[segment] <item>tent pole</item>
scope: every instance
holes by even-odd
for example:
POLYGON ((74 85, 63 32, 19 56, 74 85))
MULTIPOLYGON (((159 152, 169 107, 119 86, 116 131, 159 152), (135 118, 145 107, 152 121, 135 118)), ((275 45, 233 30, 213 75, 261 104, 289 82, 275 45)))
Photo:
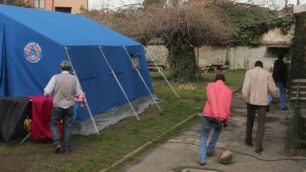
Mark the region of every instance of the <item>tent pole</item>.
POLYGON ((131 103, 121 84, 116 75, 108 60, 105 55, 103 51, 101 46, 99 46, 99 49, 101 54, 105 60, 107 64, 111 71, 111 72, 119 86, 121 90, 129 104, 135 115, 138 120, 140 120, 140 119, 137 114, 137 113, 131 103))
POLYGON ((165 76, 164 73, 163 73, 155 62, 155 61, 152 60, 152 61, 157 69, 158 69, 158 72, 160 72, 167 83, 172 90, 174 94, 175 94, 177 98, 181 98, 179 96, 173 87, 165 76))
POLYGON ((28 133, 28 135, 18 144, 22 144, 30 137, 31 133, 32 132, 28 133))
MULTIPOLYGON (((144 79, 140 73, 138 68, 137 70, 136 66, 135 69, 137 72, 139 76, 144 84, 146 88, 150 94, 159 110, 160 112, 161 110, 161 109, 152 93, 149 88, 145 81, 144 80, 144 79)), ((133 65, 134 67, 135 65, 130 56, 125 46, 123 46, 124 49, 131 62, 133 65)))
MULTIPOLYGON (((97 135, 99 135, 99 131, 97 127, 96 123, 94 119, 91 111, 86 99, 86 96, 85 98, 85 105, 90 116, 92 122, 96 131, 97 135)), ((74 71, 77 81, 77 83, 81 89, 82 91, 83 89, 81 87, 79 80, 77 76, 77 74, 74 68, 68 52, 68 49, 65 45, 64 49, 65 47, 65 51, 68 58, 71 64, 72 70, 74 71)))

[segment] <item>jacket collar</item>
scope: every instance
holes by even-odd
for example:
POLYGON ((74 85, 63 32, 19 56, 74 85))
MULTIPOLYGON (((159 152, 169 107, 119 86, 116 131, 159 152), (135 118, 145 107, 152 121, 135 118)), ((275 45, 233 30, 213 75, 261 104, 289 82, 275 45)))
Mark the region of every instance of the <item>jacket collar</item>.
POLYGON ((218 80, 214 83, 220 84, 224 84, 224 81, 222 80, 218 80))

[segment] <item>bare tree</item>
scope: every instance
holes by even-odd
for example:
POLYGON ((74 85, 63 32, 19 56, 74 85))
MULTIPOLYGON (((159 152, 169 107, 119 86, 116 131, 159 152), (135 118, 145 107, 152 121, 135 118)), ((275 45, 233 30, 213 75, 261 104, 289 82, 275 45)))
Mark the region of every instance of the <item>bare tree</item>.
MULTIPOLYGON (((167 1, 162 0, 161 3, 147 3, 144 8, 127 8, 116 11, 101 11, 82 13, 100 22, 145 44, 149 41, 156 38, 161 38, 169 51, 168 61, 170 65, 170 70, 174 81, 182 82, 195 81, 197 74, 198 67, 197 69, 196 59, 194 51, 194 47, 209 43, 221 43, 225 44, 227 39, 231 33, 227 17, 223 10, 213 5, 188 4, 169 6, 167 1)), ((151 0, 150 2, 156 2, 155 0, 151 0)), ((179 2, 178 0, 173 1, 179 2)))
POLYGON ((118 28, 120 31, 138 40, 147 41, 156 38, 162 38, 166 47, 169 51, 169 55, 168 59, 172 76, 174 80, 179 82, 192 81, 196 78, 197 70, 196 57, 195 59, 194 47, 209 43, 220 43, 228 38, 230 31, 228 26, 227 17, 222 10, 215 6, 211 5, 187 4, 189 5, 178 5, 170 7, 161 7, 161 5, 153 5, 138 12, 133 20, 133 22, 129 21, 128 27, 118 28))

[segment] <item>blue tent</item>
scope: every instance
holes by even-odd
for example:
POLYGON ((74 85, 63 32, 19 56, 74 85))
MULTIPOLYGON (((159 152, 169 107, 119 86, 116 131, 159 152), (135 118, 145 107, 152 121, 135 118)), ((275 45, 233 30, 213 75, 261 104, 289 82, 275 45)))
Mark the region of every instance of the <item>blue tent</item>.
MULTIPOLYGON (((140 98, 148 96, 153 92, 143 47, 140 43, 82 16, 34 9, 23 8, 4 5, 0 5, 0 96, 18 96, 39 95, 43 95, 43 89, 53 74, 59 73, 59 65, 62 60, 67 59, 71 61, 82 88, 86 95, 89 107, 94 115, 105 112, 128 103, 112 73, 105 59, 106 58, 111 66, 128 98, 131 101, 135 101, 140 98), (132 61, 137 63, 139 71, 143 79, 138 74, 135 66, 132 61), (148 86, 149 90, 146 88, 145 84, 148 86)), ((75 121, 84 121, 89 117, 86 108, 78 108, 75 121)))

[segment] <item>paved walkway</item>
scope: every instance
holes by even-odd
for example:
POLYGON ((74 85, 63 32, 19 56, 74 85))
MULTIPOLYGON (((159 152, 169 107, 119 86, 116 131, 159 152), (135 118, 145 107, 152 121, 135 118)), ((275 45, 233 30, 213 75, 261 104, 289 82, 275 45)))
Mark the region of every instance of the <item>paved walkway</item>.
MULTIPOLYGON (((192 172, 215 171, 238 172, 306 172, 306 161, 281 160, 279 161, 267 161, 259 160, 251 156, 253 156, 267 160, 298 158, 306 158, 306 154, 301 154, 305 156, 289 156, 286 152, 286 148, 288 137, 287 127, 292 115, 291 110, 286 111, 282 111, 277 107, 270 107, 271 111, 267 115, 267 121, 263 147, 264 151, 260 154, 255 153, 254 148, 244 144, 246 116, 246 110, 245 103, 242 99, 239 93, 233 97, 232 112, 232 116, 229 126, 223 130, 216 147, 226 147, 232 151, 234 155, 234 159, 233 163, 226 165, 220 164, 216 156, 209 157, 206 166, 202 167, 198 165, 198 153, 199 133, 201 125, 200 123, 194 126, 177 136, 168 140, 167 142, 161 145, 142 157, 124 167, 121 171, 132 172, 192 172)), ((253 131, 253 135, 254 137, 257 124, 255 123, 253 131)))

